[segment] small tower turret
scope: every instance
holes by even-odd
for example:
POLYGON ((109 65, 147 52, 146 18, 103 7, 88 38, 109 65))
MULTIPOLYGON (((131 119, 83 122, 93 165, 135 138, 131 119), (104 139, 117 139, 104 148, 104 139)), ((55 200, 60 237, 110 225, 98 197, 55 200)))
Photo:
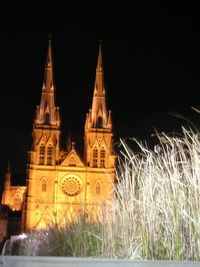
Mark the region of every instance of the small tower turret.
POLYGON ((4 187, 4 191, 2 197, 2 204, 4 204, 8 205, 9 203, 9 198, 11 183, 11 177, 10 164, 8 160, 8 162, 7 169, 5 174, 4 187))

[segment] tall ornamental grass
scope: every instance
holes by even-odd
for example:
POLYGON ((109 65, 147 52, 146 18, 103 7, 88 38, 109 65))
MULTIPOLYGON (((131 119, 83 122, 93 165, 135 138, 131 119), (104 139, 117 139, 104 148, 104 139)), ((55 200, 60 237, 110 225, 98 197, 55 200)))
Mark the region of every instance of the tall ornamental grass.
POLYGON ((107 252, 109 257, 114 257, 139 259, 200 260, 200 135, 183 128, 183 137, 171 137, 165 134, 157 134, 158 142, 153 151, 135 140, 141 151, 137 154, 121 139, 122 148, 118 166, 117 177, 118 183, 116 187, 116 198, 113 207, 113 217, 115 218, 112 226, 108 226, 105 237, 109 238, 111 242, 107 252))
POLYGON ((14 247, 13 245, 12 254, 14 255, 37 256, 57 256, 80 257, 98 257, 101 253, 102 241, 99 236, 101 236, 101 232, 100 223, 88 222, 83 214, 78 222, 76 221, 70 223, 66 221, 66 227, 60 227, 53 223, 46 228, 48 229, 37 231, 31 231, 26 234, 27 238, 18 241, 14 247))
POLYGON ((61 229, 54 225, 45 232, 41 231, 34 234, 35 241, 40 243, 38 251, 34 242, 30 242, 31 236, 24 241, 25 245, 22 254, 27 254, 27 247, 35 255, 65 255, 70 256, 116 258, 141 259, 180 260, 200 260, 200 135, 191 130, 183 129, 182 136, 170 136, 163 133, 157 135, 158 141, 153 150, 134 139, 131 141, 139 146, 139 150, 137 153, 127 145, 126 141, 122 140, 118 157, 118 163, 116 172, 117 182, 115 186, 115 198, 113 202, 112 207, 107 213, 103 212, 101 223, 93 223, 81 220, 77 223, 61 229))

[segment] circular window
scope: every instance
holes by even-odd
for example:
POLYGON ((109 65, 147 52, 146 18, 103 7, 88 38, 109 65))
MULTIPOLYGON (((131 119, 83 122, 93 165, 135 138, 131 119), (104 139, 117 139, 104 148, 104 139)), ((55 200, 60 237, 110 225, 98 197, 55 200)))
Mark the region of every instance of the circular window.
POLYGON ((61 187, 64 193, 70 196, 72 196, 76 195, 80 192, 81 188, 81 184, 80 180, 77 177, 71 176, 64 178, 62 182, 61 183, 61 187))

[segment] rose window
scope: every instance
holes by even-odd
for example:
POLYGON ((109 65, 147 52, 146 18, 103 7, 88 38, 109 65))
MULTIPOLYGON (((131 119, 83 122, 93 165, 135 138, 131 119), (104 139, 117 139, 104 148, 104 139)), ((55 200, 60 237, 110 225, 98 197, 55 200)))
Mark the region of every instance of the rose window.
POLYGON ((81 188, 81 184, 80 180, 77 177, 71 176, 70 177, 64 178, 61 184, 61 187, 64 193, 70 196, 72 196, 76 195, 80 192, 81 188))

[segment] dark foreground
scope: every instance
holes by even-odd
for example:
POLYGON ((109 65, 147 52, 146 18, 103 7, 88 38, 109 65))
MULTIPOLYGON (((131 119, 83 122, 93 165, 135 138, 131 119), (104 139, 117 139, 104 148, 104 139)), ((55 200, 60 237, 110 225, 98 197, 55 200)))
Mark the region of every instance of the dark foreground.
POLYGON ((79 258, 55 257, 47 257, 37 256, 33 257, 23 256, 0 256, 0 267, 57 267, 96 267, 111 267, 115 266, 124 267, 122 266, 129 267, 185 267, 200 266, 200 262, 198 261, 194 262, 190 261, 148 261, 150 260, 144 261, 125 260, 105 259, 101 259, 79 258))

